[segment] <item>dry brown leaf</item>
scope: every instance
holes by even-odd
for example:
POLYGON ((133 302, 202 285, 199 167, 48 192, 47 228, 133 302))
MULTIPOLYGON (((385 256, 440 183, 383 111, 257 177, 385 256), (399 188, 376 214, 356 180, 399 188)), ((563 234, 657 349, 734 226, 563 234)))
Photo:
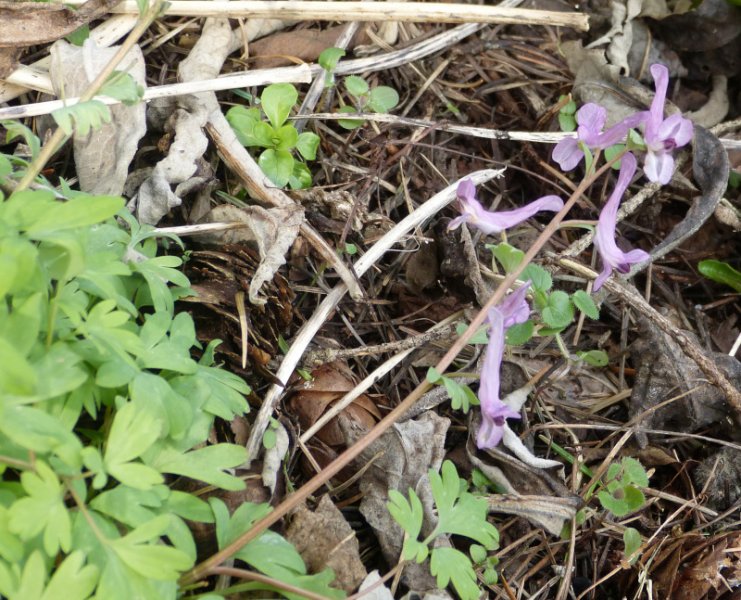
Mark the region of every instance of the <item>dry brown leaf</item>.
MULTIPOLYGON (((262 69, 295 64, 297 59, 307 62, 315 62, 322 51, 333 46, 344 29, 346 25, 340 25, 325 30, 307 29, 285 32, 275 33, 250 44, 249 48, 254 68, 262 69)), ((350 47, 359 44, 369 43, 369 39, 361 30, 352 40, 350 47)))
MULTIPOLYGON (((559 481, 543 469, 530 466, 499 448, 488 449, 485 453, 477 451, 474 441, 474 436, 469 436, 466 450, 471 463, 482 471, 486 477, 504 489, 507 495, 490 495, 489 510, 495 513, 500 512, 520 516, 545 529, 553 535, 559 535, 565 523, 574 517, 583 502, 579 497, 573 494, 559 481)), ((473 420, 469 426, 470 431, 477 431, 478 425, 473 420)))
POLYGON ((324 494, 314 512, 302 504, 290 515, 291 521, 285 533, 286 539, 293 544, 304 560, 310 573, 317 573, 328 567, 334 571, 336 577, 332 584, 333 587, 352 593, 366 576, 367 572, 360 559, 359 544, 354 532, 341 513, 328 496, 324 494))
POLYGON ((709 538, 693 533, 686 534, 663 550, 655 562, 655 569, 652 575, 660 597, 675 600, 714 600, 726 597, 729 590, 728 585, 737 585, 741 575, 741 534, 734 532, 709 538))
MULTIPOLYGON (((325 412, 332 405, 355 387, 353 375, 346 363, 338 361, 323 365, 312 371, 312 381, 302 383, 287 402, 287 406, 291 413, 298 418, 301 427, 305 430, 312 426, 325 412)), ((342 411, 343 415, 366 430, 372 428, 382 416, 375 404, 367 395, 363 394, 342 411)), ((338 419, 334 419, 316 433, 316 437, 329 446, 334 447, 344 445, 345 437, 339 426, 338 419)))
POLYGON ((241 208, 230 205, 221 205, 211 210, 202 221, 207 222, 224 222, 245 224, 243 228, 223 232, 203 237, 210 243, 226 244, 245 243, 256 245, 260 256, 260 263, 249 285, 249 299, 251 303, 262 305, 266 302, 265 298, 259 295, 262 285, 271 280, 280 267, 285 264, 288 251, 296 238, 304 218, 303 208, 295 205, 266 209, 258 206, 241 208))
POLYGON ((73 32, 81 26, 106 13, 121 0, 90 0, 75 8, 57 4, 33 2, 0 2, 0 47, 23 47, 51 42, 59 39, 73 32))
MULTIPOLYGON (((74 134, 74 150, 75 162, 81 190, 92 194, 109 195, 122 195, 129 167, 137 150, 138 142, 146 132, 145 103, 139 103, 132 106, 121 104, 110 107, 111 121, 84 136, 74 134)), ((92 39, 88 39, 81 48, 62 40, 57 41, 51 48, 50 76, 56 93, 59 97, 71 97, 81 95, 98 74, 118 51, 119 47, 98 48, 92 39)), ((121 68, 126 70, 140 86, 146 86, 144 57, 139 46, 133 46, 121 62, 121 68)))

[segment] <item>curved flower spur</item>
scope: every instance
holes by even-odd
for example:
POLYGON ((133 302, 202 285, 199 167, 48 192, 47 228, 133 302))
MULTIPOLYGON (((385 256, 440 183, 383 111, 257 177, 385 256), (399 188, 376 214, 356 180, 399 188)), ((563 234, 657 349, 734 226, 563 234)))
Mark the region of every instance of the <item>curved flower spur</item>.
POLYGON ((453 219, 448 226, 449 230, 455 229, 464 223, 474 226, 486 234, 492 234, 499 233, 524 221, 541 211, 547 211, 558 212, 564 204, 560 197, 553 195, 544 196, 526 205, 516 209, 505 211, 487 211, 475 197, 476 191, 474 183, 469 179, 463 179, 457 189, 457 194, 461 215, 453 219))
POLYGON ((619 249, 615 241, 618 209, 622 197, 626 191, 637 168, 637 163, 633 153, 626 153, 622 158, 618 180, 612 193, 601 211, 596 229, 594 244, 601 257, 603 268, 594 283, 593 291, 598 291, 614 269, 621 273, 627 273, 632 265, 650 259, 650 255, 645 251, 637 249, 625 253, 619 249))

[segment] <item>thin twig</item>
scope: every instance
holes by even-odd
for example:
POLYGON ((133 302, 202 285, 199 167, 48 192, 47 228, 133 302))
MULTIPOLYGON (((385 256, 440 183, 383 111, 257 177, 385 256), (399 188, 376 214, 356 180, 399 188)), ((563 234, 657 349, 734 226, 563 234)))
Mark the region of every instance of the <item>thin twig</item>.
MULTIPOLYGON (((563 26, 585 31, 589 29, 588 14, 457 3, 436 3, 391 1, 380 3, 370 3, 354 1, 343 2, 340 9, 336 2, 314 0, 310 2, 295 0, 234 0, 230 1, 218 0, 213 1, 199 0, 172 0, 167 3, 166 15, 197 17, 264 18, 305 21, 373 22, 380 21, 449 23, 468 23, 472 22, 526 25, 563 26)), ((137 0, 124 0, 111 9, 112 13, 138 13, 137 0)), ((78 5, 86 0, 65 0, 65 4, 78 5)))
MULTIPOLYGON (((226 90, 284 82, 295 83, 309 83, 313 77, 309 65, 299 65, 292 67, 282 67, 270 69, 256 70, 226 75, 207 80, 186 82, 150 87, 145 89, 141 100, 147 102, 152 99, 226 90)), ((74 105, 82 101, 82 98, 70 98, 62 100, 55 100, 0 108, 0 119, 17 119, 48 114, 55 110, 74 105)), ((120 104, 120 100, 104 96, 96 96, 94 99, 108 105, 120 104)))

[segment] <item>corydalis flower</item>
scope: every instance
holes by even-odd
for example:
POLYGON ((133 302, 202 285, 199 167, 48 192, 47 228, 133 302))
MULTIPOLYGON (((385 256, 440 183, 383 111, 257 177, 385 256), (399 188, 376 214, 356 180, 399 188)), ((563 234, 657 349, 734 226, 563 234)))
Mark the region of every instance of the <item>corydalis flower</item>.
POLYGON ((505 298, 500 304, 489 311, 488 320, 490 326, 489 339, 480 379, 479 393, 482 415, 482 421, 477 436, 477 446, 482 449, 495 447, 502 439, 507 418, 520 418, 520 413, 501 401, 500 394, 500 371, 504 349, 506 329, 512 325, 525 322, 528 318, 531 309, 524 298, 530 283, 527 283, 505 298))
POLYGON ((600 150, 616 144, 624 140, 629 129, 638 125, 645 117, 643 113, 638 113, 625 119, 603 132, 607 117, 607 112, 605 108, 595 103, 588 103, 581 107, 575 116, 578 125, 576 138, 568 137, 559 142, 554 149, 552 157, 560 166, 562 170, 569 171, 575 168, 584 156, 584 147, 594 150, 600 150))
POLYGON ((620 201, 636 171, 636 160, 633 154, 627 153, 621 158, 621 166, 616 186, 600 214, 596 230, 594 244, 600 255, 604 267, 594 282, 594 291, 598 291, 605 281, 615 269, 622 273, 627 273, 632 265, 651 258, 649 254, 642 250, 636 249, 626 253, 618 248, 615 240, 618 208, 620 201))
POLYGON ((653 64, 650 69, 655 82, 656 92, 645 123, 644 138, 647 148, 644 171, 648 179, 653 182, 658 182, 664 185, 670 181, 674 170, 674 160, 671 153, 674 149, 686 145, 691 140, 693 133, 693 123, 679 114, 672 115, 664 119, 664 108, 669 78, 668 69, 662 64, 653 64))
POLYGON ((557 196, 551 195, 540 198, 522 207, 513 210, 492 212, 485 209, 475 197, 476 187, 470 179, 463 179, 457 189, 457 193, 461 214, 450 222, 448 229, 455 229, 464 223, 474 226, 486 234, 495 234, 521 223, 540 211, 551 211, 556 212, 563 207, 563 201, 557 196))

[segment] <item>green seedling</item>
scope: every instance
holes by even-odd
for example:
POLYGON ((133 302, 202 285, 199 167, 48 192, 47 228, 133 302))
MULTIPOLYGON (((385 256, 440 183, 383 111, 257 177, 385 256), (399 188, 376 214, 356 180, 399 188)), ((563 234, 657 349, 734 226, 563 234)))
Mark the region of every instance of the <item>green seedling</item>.
POLYGON ((423 539, 419 539, 423 521, 422 503, 416 493, 410 488, 406 497, 396 490, 390 490, 387 508, 394 519, 404 530, 405 534, 402 555, 402 560, 413 560, 420 564, 429 558, 431 574, 436 577, 438 587, 443 589, 451 583, 461 600, 477 600, 480 595, 474 564, 479 565, 483 573, 482 578, 486 581, 496 581, 495 561, 489 559, 488 552, 497 549, 499 542, 498 530, 487 520, 487 501, 483 498, 477 497, 467 491, 467 482, 460 478, 452 462, 444 461, 440 475, 431 469, 428 473, 438 518, 437 524, 432 532, 423 539), (452 547, 430 547, 435 539, 447 535, 456 535, 466 537, 479 543, 471 546, 471 557, 452 547))
POLYGON ((258 164, 267 177, 278 187, 289 186, 293 189, 303 189, 311 186, 312 182, 311 172, 304 161, 315 160, 320 139, 316 134, 309 132, 299 134, 295 126, 287 122, 289 116, 298 99, 298 92, 292 84, 282 83, 267 86, 261 94, 259 107, 234 106, 227 112, 226 117, 241 144, 249 148, 265 148, 258 156, 258 164), (302 158, 296 158, 295 153, 302 158))

